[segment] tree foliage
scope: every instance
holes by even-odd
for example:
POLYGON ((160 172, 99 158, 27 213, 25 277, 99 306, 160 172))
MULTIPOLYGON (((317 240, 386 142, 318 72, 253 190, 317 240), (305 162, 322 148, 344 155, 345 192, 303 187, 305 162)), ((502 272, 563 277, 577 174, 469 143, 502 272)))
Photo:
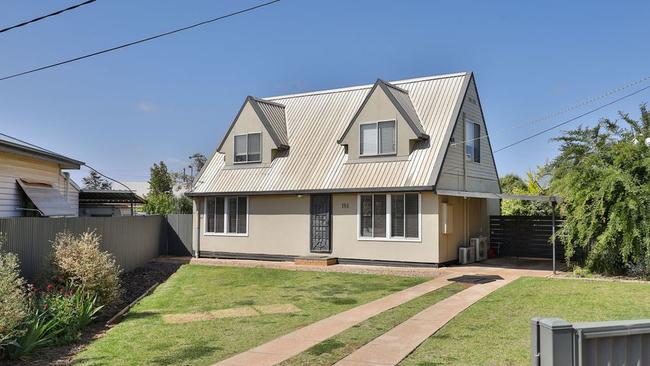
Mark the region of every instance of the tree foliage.
MULTIPOLYGON (((516 174, 508 174, 500 179, 501 188, 503 193, 521 195, 550 195, 549 178, 546 167, 538 167, 537 171, 528 171, 525 181, 516 174)), ((549 202, 514 200, 503 200, 501 206, 502 215, 534 216, 539 215, 552 215, 552 207, 549 202)))
POLYGON ((602 120, 593 128, 579 128, 568 132, 556 140, 561 143, 560 154, 552 163, 552 189, 564 199, 560 205, 565 217, 564 225, 557 234, 566 247, 566 258, 569 262, 577 252, 581 255, 579 259, 589 270, 607 274, 620 274, 633 271, 647 276, 650 262, 650 116, 644 104, 640 109, 641 119, 637 121, 620 112, 621 121, 602 120))
POLYGON ((194 153, 190 158, 190 163, 187 167, 173 173, 172 172, 172 177, 175 183, 176 190, 180 190, 182 189, 187 191, 191 190, 194 178, 201 170, 204 166, 208 159, 203 154, 199 153, 194 153), (190 175, 188 173, 188 168, 189 168, 190 175))
POLYGON ((154 163, 150 170, 149 190, 149 194, 173 194, 173 181, 171 176, 166 165, 162 160, 159 164, 154 163))
POLYGON ((84 189, 95 190, 112 190, 112 184, 110 181, 103 177, 97 172, 93 170, 90 170, 89 175, 83 178, 82 182, 84 189))
POLYGON ((0 233, 0 358, 1 360, 6 346, 11 343, 14 339, 22 334, 20 327, 27 315, 26 297, 25 288, 25 281, 20 275, 19 263, 16 255, 12 253, 2 252, 2 246, 5 241, 4 233, 0 233))

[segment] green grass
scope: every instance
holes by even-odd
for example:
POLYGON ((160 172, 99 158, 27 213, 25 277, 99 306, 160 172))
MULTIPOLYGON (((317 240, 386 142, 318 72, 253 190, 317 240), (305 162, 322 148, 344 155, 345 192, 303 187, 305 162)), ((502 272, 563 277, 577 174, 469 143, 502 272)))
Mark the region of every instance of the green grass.
POLYGON ((424 282, 427 278, 416 278, 338 273, 312 272, 254 268, 216 267, 196 265, 186 265, 132 309, 127 318, 77 356, 75 360, 80 365, 207 365, 254 347, 300 327, 399 290, 424 282), (227 318, 181 324, 165 324, 162 318, 162 314, 189 313, 253 305, 293 304, 303 311, 290 314, 263 315, 255 317, 227 318))
POLYGON ((307 366, 332 365, 367 343, 430 306, 464 289, 460 284, 452 284, 419 297, 399 306, 375 316, 327 340, 316 345, 302 353, 280 364, 282 366, 306 365, 307 366))
POLYGON ((529 278, 522 278, 481 300, 452 320, 438 332, 422 344, 408 357, 399 366, 470 365, 528 365, 530 345, 530 319, 535 316, 548 317, 561 317, 571 322, 582 321, 595 321, 650 318, 650 284, 576 280, 529 278))

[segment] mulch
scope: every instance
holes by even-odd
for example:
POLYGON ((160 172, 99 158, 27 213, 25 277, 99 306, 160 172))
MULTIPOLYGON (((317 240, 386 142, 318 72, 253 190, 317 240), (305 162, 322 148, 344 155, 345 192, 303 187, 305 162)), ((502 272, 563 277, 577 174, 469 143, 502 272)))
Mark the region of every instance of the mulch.
POLYGON ((105 308, 95 321, 85 329, 79 341, 73 344, 42 349, 29 356, 29 359, 11 361, 3 360, 3 364, 11 366, 36 365, 71 365, 75 355, 81 351, 92 341, 102 336, 109 328, 105 323, 125 307, 135 300, 156 283, 162 283, 180 267, 183 263, 158 262, 156 261, 121 275, 122 295, 120 300, 105 308))

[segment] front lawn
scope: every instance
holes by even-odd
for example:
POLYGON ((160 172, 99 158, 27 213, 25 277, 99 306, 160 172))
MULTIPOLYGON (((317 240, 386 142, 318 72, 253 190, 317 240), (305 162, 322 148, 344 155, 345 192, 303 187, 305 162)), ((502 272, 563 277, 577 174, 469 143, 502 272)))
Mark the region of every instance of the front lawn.
POLYGON ((424 282, 426 278, 368 275, 341 273, 309 272, 254 268, 218 267, 196 265, 186 265, 132 309, 128 317, 76 357, 75 361, 83 365, 103 364, 118 365, 208 365, 271 340, 298 328, 337 313, 417 284, 424 282), (296 309, 300 312, 246 316, 259 313, 251 309, 296 309), (210 311, 230 309, 243 316, 205 319, 206 314, 225 314, 210 311), (167 323, 164 318, 171 314, 183 314, 182 321, 197 319, 184 323, 167 323), (265 305, 278 305, 274 307, 262 307, 265 305))
POLYGON ((530 319, 535 316, 548 317, 561 317, 570 322, 581 321, 597 321, 650 318, 650 284, 575 280, 530 278, 522 278, 509 285, 496 291, 464 311, 417 348, 411 355, 401 362, 399 366, 470 365, 529 365, 530 339, 530 319))

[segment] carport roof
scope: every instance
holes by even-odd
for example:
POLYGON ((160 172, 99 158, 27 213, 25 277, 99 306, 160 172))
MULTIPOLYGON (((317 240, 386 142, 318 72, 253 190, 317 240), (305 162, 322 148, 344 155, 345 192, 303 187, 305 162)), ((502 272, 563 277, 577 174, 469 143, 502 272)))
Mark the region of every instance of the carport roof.
POLYGON ((436 193, 440 195, 451 196, 463 197, 468 198, 478 198, 501 199, 520 200, 531 201, 554 202, 559 202, 562 200, 557 196, 527 195, 518 195, 498 193, 478 192, 461 191, 449 190, 444 190, 436 190, 436 193))

